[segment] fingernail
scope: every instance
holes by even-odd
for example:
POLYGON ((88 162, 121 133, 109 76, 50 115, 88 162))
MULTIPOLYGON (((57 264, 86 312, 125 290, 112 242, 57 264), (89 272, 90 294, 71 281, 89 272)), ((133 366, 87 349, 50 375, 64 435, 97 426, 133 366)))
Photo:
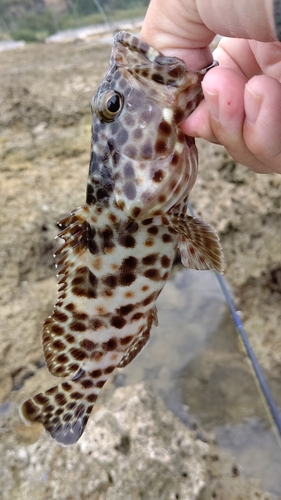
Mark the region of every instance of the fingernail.
POLYGON ((263 99, 263 97, 258 95, 249 88, 247 84, 246 83, 245 90, 245 108, 246 122, 250 125, 254 125, 258 117, 260 109, 263 99))
POLYGON ((208 106, 210 112, 213 118, 218 121, 219 117, 219 97, 217 93, 215 93, 208 91, 205 87, 204 89, 204 84, 202 85, 204 92, 204 96, 208 106))

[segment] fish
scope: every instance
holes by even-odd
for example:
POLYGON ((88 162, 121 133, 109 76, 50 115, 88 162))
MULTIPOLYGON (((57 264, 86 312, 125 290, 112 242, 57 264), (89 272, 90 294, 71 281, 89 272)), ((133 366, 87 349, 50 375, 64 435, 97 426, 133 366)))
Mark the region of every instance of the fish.
POLYGON ((223 271, 223 256, 218 234, 212 226, 188 214, 188 196, 197 178, 198 156, 194 139, 185 135, 179 125, 196 107, 202 99, 201 81, 206 73, 215 63, 200 71, 189 71, 183 61, 175 57, 167 57, 140 39, 124 31, 115 36, 108 69, 90 104, 93 114, 91 151, 85 204, 73 211, 59 223, 61 230, 58 236, 65 241, 55 254, 58 259, 58 298, 52 314, 44 322, 42 335, 43 351, 47 366, 53 376, 63 378, 57 385, 26 400, 21 407, 21 416, 26 423, 40 422, 55 440, 63 446, 73 445, 81 437, 98 396, 104 384, 117 367, 122 368, 132 361, 148 342, 152 325, 158 326, 157 311, 155 303, 169 275, 178 248, 183 265, 193 269, 223 271))

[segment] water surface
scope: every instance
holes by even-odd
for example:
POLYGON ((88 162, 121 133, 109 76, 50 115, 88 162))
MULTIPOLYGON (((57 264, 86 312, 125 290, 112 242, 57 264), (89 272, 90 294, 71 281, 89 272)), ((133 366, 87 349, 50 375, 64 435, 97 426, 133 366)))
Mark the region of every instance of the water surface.
POLYGON ((172 277, 164 288, 157 303, 160 328, 153 328, 150 343, 137 358, 117 376, 116 383, 121 385, 137 383, 146 380, 154 391, 163 398, 168 407, 189 426, 199 423, 202 428, 213 433, 220 448, 230 453, 239 464, 241 473, 249 477, 259 478, 264 489, 276 494, 281 494, 281 452, 256 385, 248 360, 239 344, 239 339, 225 300, 214 273, 206 271, 202 272, 174 267, 172 277))

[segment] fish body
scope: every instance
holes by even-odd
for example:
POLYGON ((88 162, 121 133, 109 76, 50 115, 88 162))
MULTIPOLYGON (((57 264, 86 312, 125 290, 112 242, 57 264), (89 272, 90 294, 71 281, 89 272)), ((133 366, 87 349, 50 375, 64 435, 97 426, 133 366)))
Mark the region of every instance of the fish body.
POLYGON ((137 355, 148 341, 152 324, 158 325, 155 302, 169 275, 176 250, 180 249, 183 265, 197 269, 213 269, 222 273, 222 251, 216 231, 206 223, 187 215, 187 198, 197 176, 197 152, 193 138, 186 138, 178 125, 193 111, 202 98, 201 81, 207 69, 200 72, 187 72, 184 62, 176 58, 166 57, 145 43, 129 34, 122 32, 116 35, 108 70, 92 101, 93 121, 90 165, 85 205, 75 210, 60 223, 62 230, 59 235, 65 242, 57 252, 59 271, 58 301, 51 316, 46 319, 43 328, 43 350, 48 368, 54 376, 67 378, 56 386, 24 402, 20 412, 25 420, 41 422, 54 438, 63 445, 74 444, 82 434, 99 393, 107 379, 116 367, 124 367, 137 355))

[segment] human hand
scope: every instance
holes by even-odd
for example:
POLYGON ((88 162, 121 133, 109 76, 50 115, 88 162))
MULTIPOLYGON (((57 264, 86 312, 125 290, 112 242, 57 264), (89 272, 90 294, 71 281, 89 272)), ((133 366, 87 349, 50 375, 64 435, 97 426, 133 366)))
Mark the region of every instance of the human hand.
POLYGON ((271 0, 240 0, 215 0, 211 2, 207 0, 151 0, 141 35, 144 40, 167 55, 173 55, 183 59, 189 69, 200 69, 207 66, 213 60, 208 46, 217 32, 232 38, 223 38, 214 53, 214 58, 220 62, 220 66, 213 69, 206 74, 202 85, 205 98, 196 109, 181 126, 185 133, 190 136, 203 138, 212 142, 222 144, 234 159, 248 166, 257 172, 281 172, 281 44, 276 38, 271 0))

